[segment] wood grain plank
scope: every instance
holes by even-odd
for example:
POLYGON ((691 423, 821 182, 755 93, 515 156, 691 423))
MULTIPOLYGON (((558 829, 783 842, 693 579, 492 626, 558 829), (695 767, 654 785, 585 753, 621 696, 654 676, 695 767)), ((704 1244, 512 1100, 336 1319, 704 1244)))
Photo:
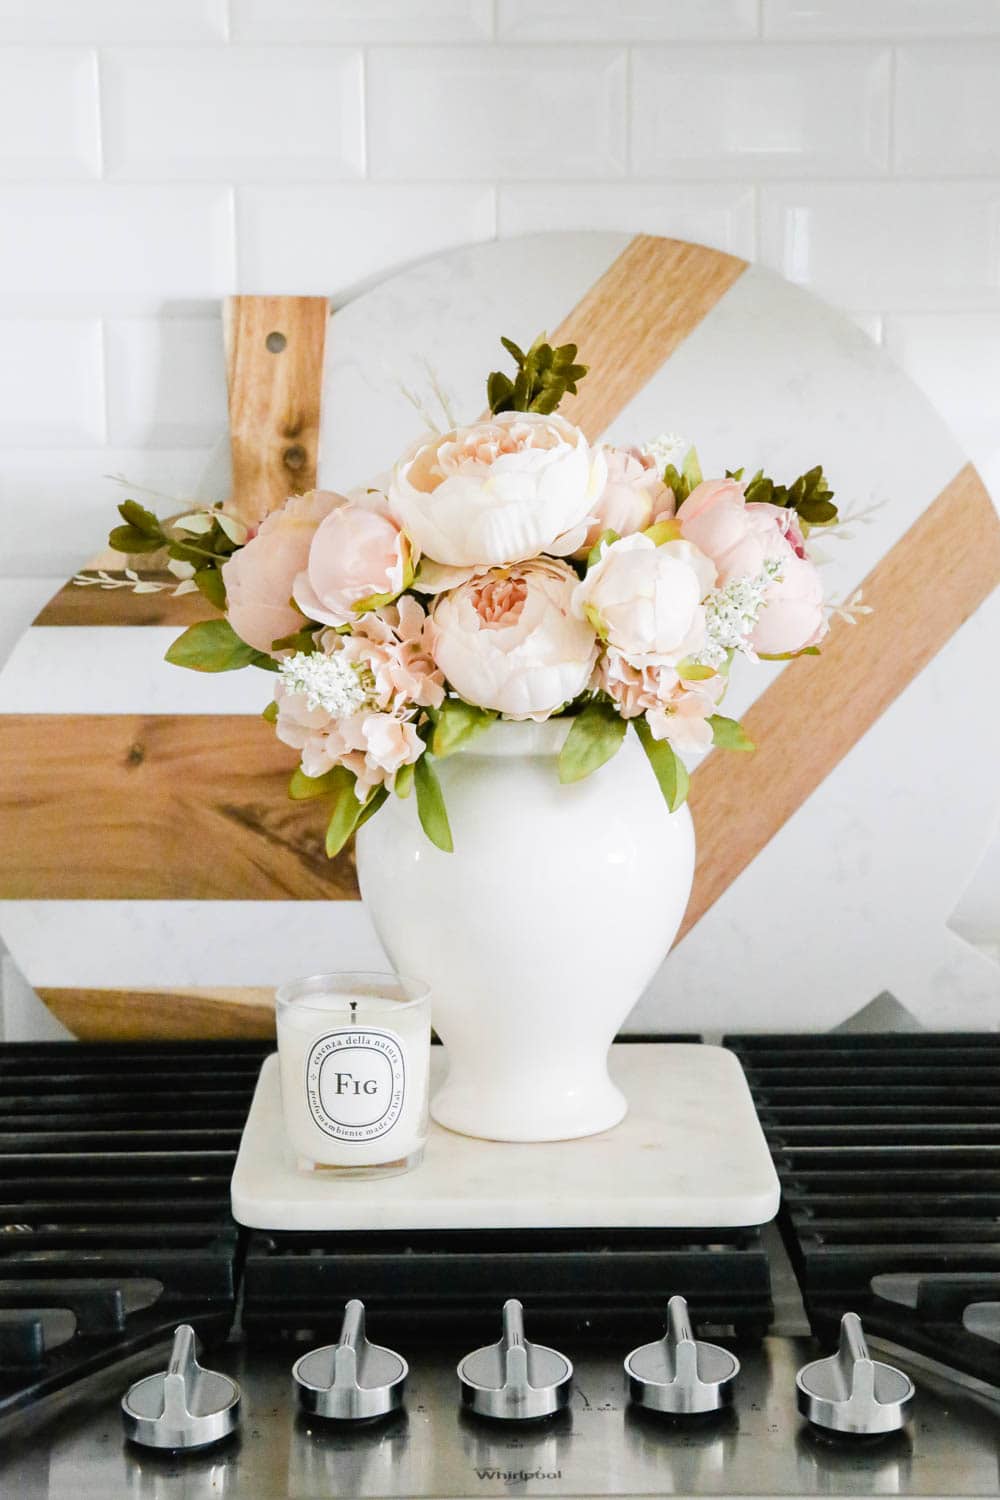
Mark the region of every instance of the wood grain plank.
POLYGON ((0 715, 0 763, 6 769, 0 791, 0 897, 7 899, 212 899, 217 900, 352 899, 358 897, 352 851, 328 862, 323 848, 324 808, 316 803, 292 803, 286 785, 297 758, 262 720, 238 716, 0 715))
MULTIPOLYGON (((139 595, 127 589, 111 590, 76 585, 71 582, 63 586, 43 608, 33 623, 39 626, 159 626, 176 625, 181 627, 216 616, 218 614, 199 591, 175 597, 169 590, 139 595)), ((165 572, 139 572, 140 579, 157 582, 169 582, 171 590, 178 582, 165 572)), ((113 569, 108 569, 112 576, 122 576, 113 569)))
POLYGON ((692 894, 677 942, 686 935, 907 686, 1000 583, 1000 518, 974 466, 967 465, 863 581, 864 600, 875 610, 858 625, 835 624, 819 656, 794 660, 742 719, 758 750, 746 756, 713 752, 692 777, 690 801, 697 833, 697 864, 692 894))
POLYGON ((89 1042, 209 1039, 269 1039, 275 1035, 273 989, 249 988, 155 989, 150 990, 42 988, 36 992, 53 1013, 78 1039, 89 1042))
POLYGON ((577 342, 580 360, 591 368, 592 375, 583 381, 576 396, 567 396, 560 405, 560 413, 582 428, 591 439, 596 438, 639 393, 665 361, 692 332, 747 268, 746 260, 684 241, 642 235, 637 235, 553 333, 551 343, 577 342))
POLYGON ((327 298, 237 296, 226 300, 224 312, 232 454, 233 504, 239 516, 254 525, 291 495, 316 487, 324 347, 329 308, 327 298))

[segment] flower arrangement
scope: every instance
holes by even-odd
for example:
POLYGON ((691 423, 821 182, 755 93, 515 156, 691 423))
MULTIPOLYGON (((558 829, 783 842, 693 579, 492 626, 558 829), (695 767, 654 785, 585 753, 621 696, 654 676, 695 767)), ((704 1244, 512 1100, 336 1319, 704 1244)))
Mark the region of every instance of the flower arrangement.
MULTIPOLYGON (((435 846, 451 851, 452 836, 435 766, 496 720, 572 719, 558 763, 561 782, 577 782, 612 758, 632 724, 671 811, 683 804, 689 781, 681 754, 717 747, 753 750, 740 724, 719 712, 734 659, 775 660, 816 652, 828 626, 819 575, 806 550, 810 530, 836 522, 837 510, 820 466, 782 487, 760 472, 703 479, 695 449, 669 436, 632 448, 592 443, 556 409, 587 373, 572 344, 554 348, 540 336, 527 351, 502 339, 516 366, 513 376, 497 371, 487 379, 489 415, 467 426, 429 432, 413 444, 386 475, 347 496, 321 490, 294 496, 251 532, 220 506, 165 524, 132 499, 122 504, 111 546, 128 554, 166 550, 180 591, 200 590, 223 615, 186 629, 166 654, 176 664, 211 673, 256 665, 275 674, 274 694, 263 716, 300 759, 289 786, 292 798, 324 798, 328 805, 327 852, 332 857, 389 796, 414 796, 422 828, 435 846)), ((115 587, 107 574, 79 580, 115 587)))

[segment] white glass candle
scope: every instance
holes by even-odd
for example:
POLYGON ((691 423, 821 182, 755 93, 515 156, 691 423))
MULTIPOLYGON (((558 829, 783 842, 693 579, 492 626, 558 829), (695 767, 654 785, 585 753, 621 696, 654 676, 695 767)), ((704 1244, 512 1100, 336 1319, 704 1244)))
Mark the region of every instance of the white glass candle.
POLYGON ((425 985, 390 974, 334 973, 290 981, 276 995, 277 1031, 284 1122, 289 1143, 302 1168, 332 1167, 355 1177, 405 1171, 420 1163, 427 1132, 430 1031, 430 995, 425 985))

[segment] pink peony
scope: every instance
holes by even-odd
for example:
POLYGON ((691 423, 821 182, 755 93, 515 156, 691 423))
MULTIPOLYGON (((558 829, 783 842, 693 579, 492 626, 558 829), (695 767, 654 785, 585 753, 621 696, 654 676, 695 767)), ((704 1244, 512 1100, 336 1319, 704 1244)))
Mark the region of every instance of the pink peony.
POLYGON ((271 652, 273 642, 297 631, 303 620, 290 601, 295 578, 306 565, 313 537, 324 518, 345 502, 342 496, 331 492, 313 491, 289 499, 282 508, 267 515, 253 538, 227 561, 221 571, 227 594, 227 615, 234 632, 247 644, 262 652, 271 652))
POLYGON ((543 720, 577 696, 587 684, 597 651, 593 629, 582 620, 574 617, 571 607, 577 576, 567 564, 542 557, 511 568, 486 570, 437 599, 432 618, 433 657, 454 689, 466 702, 502 713, 509 718, 543 720))
POLYGON ((672 516, 675 508, 673 494, 664 484, 651 459, 635 450, 605 445, 603 451, 607 468, 607 482, 591 512, 593 519, 584 542, 574 555, 584 558, 604 532, 611 530, 621 537, 646 529, 656 520, 672 516))
POLYGON ((702 601, 715 582, 715 566, 698 548, 687 541, 671 541, 657 546, 651 538, 641 533, 625 537, 604 548, 600 559, 575 589, 573 609, 579 617, 588 619, 606 642, 631 658, 653 658, 660 664, 673 665, 700 648, 705 638, 705 617, 702 601))
POLYGON ((683 536, 712 558, 718 570, 720 587, 738 577, 757 577, 767 561, 785 556, 786 541, 799 556, 804 556, 803 538, 794 511, 763 502, 745 502, 742 485, 733 479, 702 481, 676 512, 683 536))
POLYGON ((780 572, 768 591, 750 638, 752 647, 757 652, 772 655, 798 651, 819 643, 827 633, 828 626, 823 607, 823 589, 819 574, 813 563, 797 554, 791 540, 782 542, 784 554, 780 559, 780 572))
POLYGON ((384 497, 373 489, 331 511, 318 526, 309 549, 307 567, 295 577, 293 593, 296 604, 310 619, 336 627, 358 619, 354 605, 372 598, 396 597, 412 580, 412 562, 409 541, 389 515, 384 497))
POLYGON ((481 567, 511 564, 547 552, 569 553, 580 545, 589 511, 604 487, 605 463, 601 450, 591 448, 582 432, 562 417, 528 412, 506 412, 466 428, 419 439, 397 463, 389 488, 389 501, 394 515, 423 555, 450 567, 481 567))

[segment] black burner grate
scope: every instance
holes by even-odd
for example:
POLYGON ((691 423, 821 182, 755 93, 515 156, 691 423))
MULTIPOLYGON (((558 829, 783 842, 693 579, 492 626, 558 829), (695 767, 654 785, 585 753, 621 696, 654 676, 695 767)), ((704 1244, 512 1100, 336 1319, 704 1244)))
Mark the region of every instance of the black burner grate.
POLYGON ((1000 1302, 1000 1036, 987 1033, 739 1036, 726 1039, 743 1062, 782 1184, 781 1224, 814 1331, 829 1339, 844 1310, 858 1311, 873 1332, 995 1384, 1000 1384, 1000 1343, 970 1331, 962 1323, 970 1304, 1000 1302))
POLYGON ((160 1339, 180 1321, 190 1321, 207 1338, 228 1333, 234 1313, 238 1233, 229 1213, 229 1179, 266 1043, 195 1043, 167 1044, 8 1044, 0 1048, 0 1416, 160 1339))

